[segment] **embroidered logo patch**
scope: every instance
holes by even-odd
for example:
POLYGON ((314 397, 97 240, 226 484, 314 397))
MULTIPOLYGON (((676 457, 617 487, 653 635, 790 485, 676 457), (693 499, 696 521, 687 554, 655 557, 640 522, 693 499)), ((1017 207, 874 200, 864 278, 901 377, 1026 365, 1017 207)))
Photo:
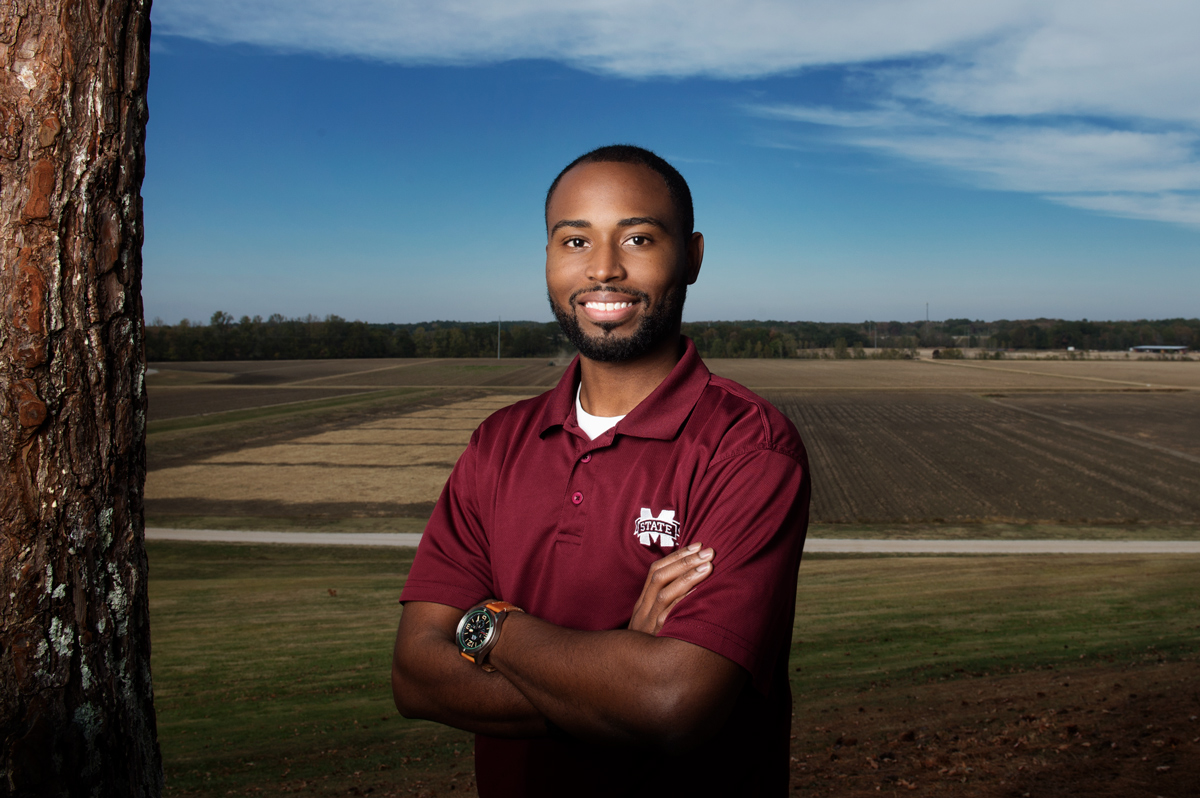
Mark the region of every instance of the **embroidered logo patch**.
POLYGON ((635 535, 641 545, 651 546, 656 543, 663 548, 676 546, 680 531, 680 525, 675 519, 675 510, 664 510, 656 516, 652 515, 652 509, 643 507, 640 511, 640 517, 635 520, 635 535))

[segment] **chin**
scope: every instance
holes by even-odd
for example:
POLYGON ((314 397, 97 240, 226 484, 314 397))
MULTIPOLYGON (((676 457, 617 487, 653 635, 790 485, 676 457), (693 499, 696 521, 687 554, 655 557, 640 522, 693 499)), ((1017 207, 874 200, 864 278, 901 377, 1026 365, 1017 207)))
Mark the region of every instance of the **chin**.
POLYGON ((686 284, 681 284, 677 289, 666 296, 664 300, 632 320, 617 323, 593 322, 594 326, 602 331, 600 335, 588 335, 582 329, 576 308, 562 308, 550 298, 551 308, 564 334, 585 359, 601 362, 623 362, 636 360, 658 349, 666 340, 676 338, 679 334, 684 300, 686 296, 686 284), (620 336, 615 333, 617 329, 631 325, 636 320, 636 327, 620 336))

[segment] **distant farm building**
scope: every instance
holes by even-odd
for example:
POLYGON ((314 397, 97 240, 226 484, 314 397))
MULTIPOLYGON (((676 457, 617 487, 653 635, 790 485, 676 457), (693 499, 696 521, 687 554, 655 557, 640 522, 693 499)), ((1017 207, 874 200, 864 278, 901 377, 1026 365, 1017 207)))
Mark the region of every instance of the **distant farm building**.
POLYGON ((1131 352, 1144 353, 1175 354, 1182 354, 1189 351, 1189 347, 1185 346, 1140 345, 1129 348, 1131 352))

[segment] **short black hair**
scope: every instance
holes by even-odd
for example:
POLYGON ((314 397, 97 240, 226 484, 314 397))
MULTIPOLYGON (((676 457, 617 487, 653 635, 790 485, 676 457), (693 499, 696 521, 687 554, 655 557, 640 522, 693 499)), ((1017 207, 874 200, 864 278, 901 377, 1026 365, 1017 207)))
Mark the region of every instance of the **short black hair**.
POLYGON ((545 202, 545 211, 548 226, 548 208, 551 197, 565 174, 578 165, 593 163, 627 163, 645 166, 660 175, 665 181, 685 239, 690 237, 694 229, 694 215, 692 197, 688 184, 679 172, 668 162, 650 150, 630 144, 615 144, 597 148, 576 158, 557 175, 547 191, 545 202))

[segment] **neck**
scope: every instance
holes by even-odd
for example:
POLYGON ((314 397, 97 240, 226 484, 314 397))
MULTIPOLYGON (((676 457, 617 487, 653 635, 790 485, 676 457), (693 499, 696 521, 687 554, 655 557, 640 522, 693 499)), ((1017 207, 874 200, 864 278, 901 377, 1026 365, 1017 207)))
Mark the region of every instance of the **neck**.
POLYGON ((681 335, 674 335, 654 350, 635 360, 619 362, 600 362, 581 357, 581 379, 580 400, 584 410, 593 415, 606 417, 626 415, 658 387, 682 357, 684 346, 681 335))

